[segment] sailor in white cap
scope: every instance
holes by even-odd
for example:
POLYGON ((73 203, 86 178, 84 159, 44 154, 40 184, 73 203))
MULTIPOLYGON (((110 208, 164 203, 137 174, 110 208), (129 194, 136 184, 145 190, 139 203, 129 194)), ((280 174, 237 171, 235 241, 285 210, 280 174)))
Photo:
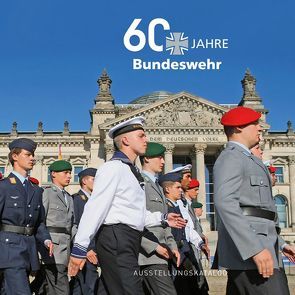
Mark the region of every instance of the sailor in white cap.
POLYGON ((189 173, 187 172, 191 173, 192 165, 190 164, 186 164, 188 165, 178 167, 174 169, 167 173, 175 173, 180 172, 184 174, 185 173, 189 173))
POLYGON ((144 155, 147 147, 147 139, 143 127, 144 117, 136 117, 115 126, 109 131, 109 136, 113 139, 116 150, 111 160, 100 166, 96 174, 93 191, 90 199, 86 203, 72 251, 69 266, 69 275, 74 276, 84 265, 89 243, 97 233, 96 240, 96 246, 103 277, 109 294, 143 294, 141 279, 139 275, 138 257, 142 233, 144 226, 158 225, 166 221, 170 226, 179 227, 185 226, 185 221, 177 214, 173 213, 168 215, 157 212, 152 213, 146 210, 146 200, 144 188, 144 180, 135 164, 137 156, 144 155))

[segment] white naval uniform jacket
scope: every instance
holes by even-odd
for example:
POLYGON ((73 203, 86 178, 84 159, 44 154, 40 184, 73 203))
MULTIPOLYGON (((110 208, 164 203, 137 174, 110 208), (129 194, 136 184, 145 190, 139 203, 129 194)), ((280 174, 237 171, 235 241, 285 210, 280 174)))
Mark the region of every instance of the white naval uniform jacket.
POLYGON ((99 168, 96 174, 94 182, 94 186, 92 194, 85 206, 84 210, 75 239, 74 247, 78 247, 85 252, 90 242, 97 232, 101 225, 124 224, 138 231, 142 231, 145 226, 152 226, 161 224, 162 212, 156 212, 152 213, 146 210, 146 202, 145 191, 141 187, 128 165, 123 163, 119 160, 113 160, 105 163, 99 168))

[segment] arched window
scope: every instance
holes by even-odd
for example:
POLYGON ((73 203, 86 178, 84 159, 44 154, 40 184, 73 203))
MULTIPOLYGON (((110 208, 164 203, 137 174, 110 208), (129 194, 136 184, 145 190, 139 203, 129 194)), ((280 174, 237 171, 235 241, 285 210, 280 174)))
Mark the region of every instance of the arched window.
POLYGON ((277 210, 279 220, 279 224, 281 228, 285 228, 288 226, 287 223, 287 206, 288 206, 286 197, 283 195, 276 195, 275 198, 275 202, 277 210))

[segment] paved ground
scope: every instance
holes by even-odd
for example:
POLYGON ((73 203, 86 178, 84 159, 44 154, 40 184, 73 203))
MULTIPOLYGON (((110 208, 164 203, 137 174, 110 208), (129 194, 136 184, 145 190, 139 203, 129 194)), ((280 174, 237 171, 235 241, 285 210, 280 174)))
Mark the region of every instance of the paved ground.
MULTIPOLYGON (((225 294, 227 278, 226 274, 224 272, 223 274, 215 272, 208 272, 207 278, 210 290, 210 295, 223 295, 225 294)), ((295 294, 295 268, 293 265, 292 268, 288 270, 287 268, 286 270, 290 292, 290 294, 295 294)))

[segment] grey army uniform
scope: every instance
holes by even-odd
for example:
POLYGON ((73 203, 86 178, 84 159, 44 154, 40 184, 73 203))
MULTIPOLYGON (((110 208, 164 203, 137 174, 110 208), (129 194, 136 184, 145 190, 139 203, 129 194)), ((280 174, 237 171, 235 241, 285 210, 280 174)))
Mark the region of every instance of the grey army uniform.
MULTIPOLYGON (((177 249, 176 243, 171 232, 171 228, 158 225, 160 226, 149 227, 145 229, 142 239, 140 252, 139 257, 139 265, 162 264, 168 264, 167 260, 158 256, 155 251, 156 247, 160 244, 165 244, 171 249, 177 249)), ((148 176, 142 173, 142 175, 145 181, 146 203, 146 209, 152 212, 156 212, 159 211, 163 213, 167 213, 167 207, 164 194, 161 187, 156 185, 148 176)))
MULTIPOLYGON (((151 275, 143 275, 143 280, 146 294, 163 295, 175 295, 177 294, 171 277, 168 274, 168 261, 157 254, 155 250, 160 243, 167 246, 172 250, 177 250, 177 246, 170 228, 159 224, 159 226, 147 227, 144 229, 139 256, 138 262, 142 270, 153 274, 151 275)), ((167 213, 166 199, 161 187, 153 181, 143 171, 142 175, 144 179, 145 183, 146 205, 146 209, 152 212, 158 212, 167 213)))
POLYGON ((276 212, 275 203, 272 196, 271 184, 271 180, 267 169, 260 159, 250 154, 242 147, 232 142, 229 142, 218 158, 214 166, 214 198, 218 220, 218 243, 217 247, 218 259, 218 266, 232 270, 246 270, 257 269, 256 265, 251 257, 266 248, 271 252, 274 262, 274 268, 279 268, 278 259, 279 255, 278 246, 278 236, 275 222, 264 218, 243 215, 241 207, 248 206, 271 211, 276 212))
POLYGON ((46 264, 63 264, 67 267, 70 253, 71 240, 75 233, 76 227, 73 226, 74 222, 74 209, 72 197, 68 193, 64 191, 66 196, 66 200, 63 192, 53 184, 51 186, 44 189, 43 198, 43 203, 45 210, 45 216, 46 226, 48 227, 54 246, 53 253, 53 257, 49 257, 48 251, 41 251, 42 261, 46 264), (68 233, 57 233, 51 232, 50 227, 55 227, 66 228, 68 233))

